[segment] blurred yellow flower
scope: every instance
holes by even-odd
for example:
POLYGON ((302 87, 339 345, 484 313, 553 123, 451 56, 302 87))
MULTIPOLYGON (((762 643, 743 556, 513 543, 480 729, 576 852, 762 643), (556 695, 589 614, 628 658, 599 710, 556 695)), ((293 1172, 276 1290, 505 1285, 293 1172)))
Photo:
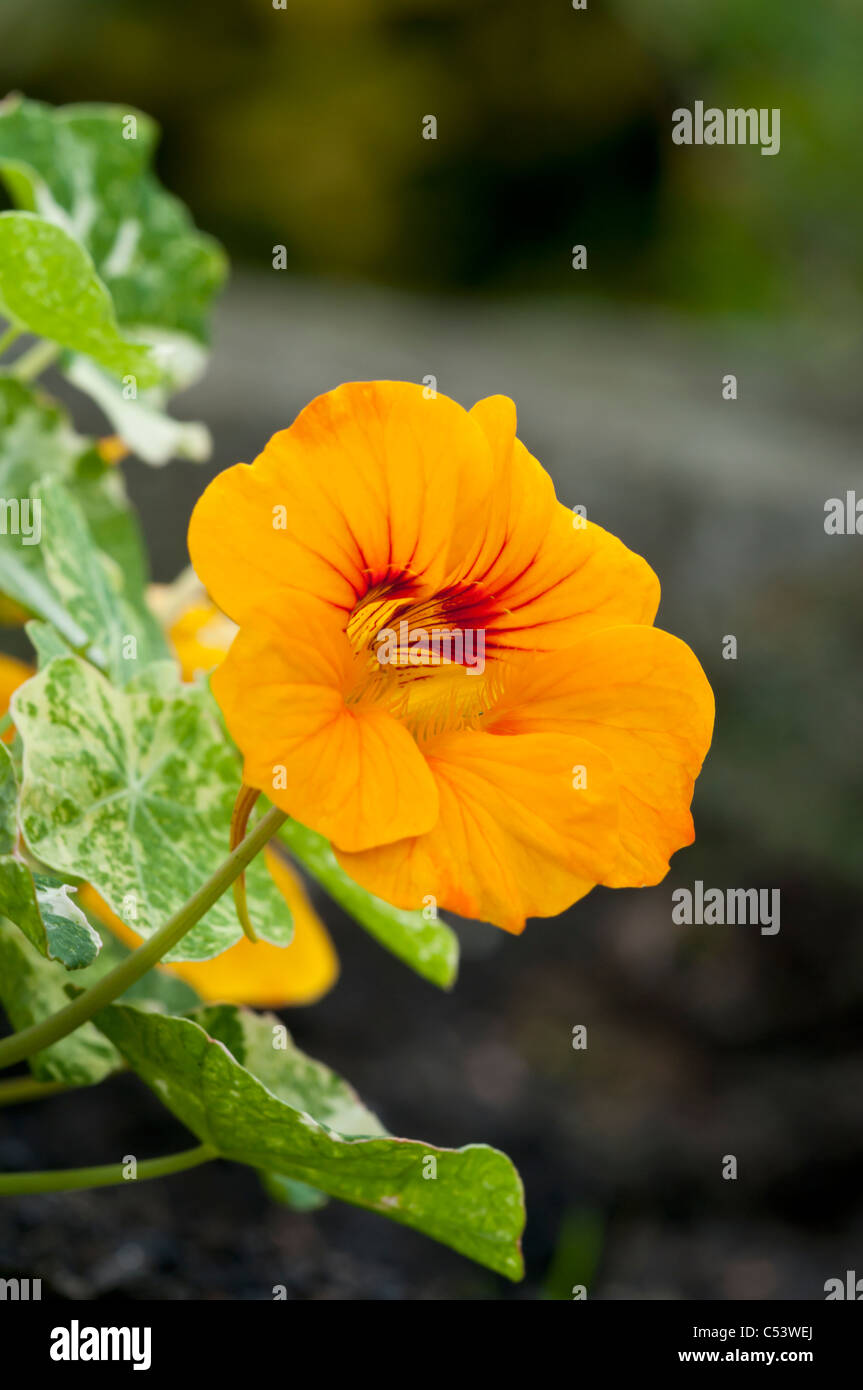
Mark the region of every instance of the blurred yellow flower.
POLYGON ((129 449, 125 442, 117 435, 101 437, 97 443, 97 452, 104 463, 110 465, 116 465, 128 456, 129 449))
MULTIPOLYGON (((7 713, 12 694, 21 684, 33 674, 32 668, 10 656, 0 653, 0 718, 7 713)), ((3 742, 11 742, 14 736, 14 728, 10 727, 3 737, 3 742)))
POLYGON ((0 594, 0 625, 10 628, 23 626, 28 620, 34 616, 33 614, 7 595, 0 594))

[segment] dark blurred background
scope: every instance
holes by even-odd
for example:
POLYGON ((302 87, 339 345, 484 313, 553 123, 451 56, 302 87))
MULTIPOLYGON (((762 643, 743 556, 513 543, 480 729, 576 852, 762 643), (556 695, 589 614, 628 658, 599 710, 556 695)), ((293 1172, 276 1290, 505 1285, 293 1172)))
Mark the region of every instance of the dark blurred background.
MULTIPOLYGON (((521 435, 555 477, 560 495, 645 554, 664 582, 659 622, 692 643, 717 690, 717 736, 696 793, 697 845, 677 856, 665 884, 638 892, 597 891, 561 920, 531 923, 521 940, 467 924, 461 978, 450 996, 420 982, 325 905, 344 964, 340 984, 320 1005, 286 1015, 300 1045, 346 1073, 391 1129, 445 1144, 493 1141, 512 1155, 527 1183, 527 1282, 515 1289, 419 1236, 341 1205, 303 1216, 268 1205, 251 1173, 221 1165, 140 1187, 18 1200, 0 1211, 0 1270, 42 1276, 48 1294, 77 1298, 268 1298, 275 1283, 303 1299, 566 1298, 579 1282, 596 1298, 822 1299, 826 1280, 863 1267, 863 1013, 860 537, 825 535, 824 502, 863 484, 859 452, 862 199, 859 76, 863 13, 853 0, 807 5, 745 0, 591 0, 585 13, 554 0, 320 0, 275 11, 269 0, 118 6, 106 0, 5 0, 0 15, 0 88, 55 102, 110 99, 149 110, 163 126, 160 174, 229 250, 235 271, 217 318, 211 373, 178 403, 178 414, 207 420, 215 439, 213 466, 125 467, 147 527, 156 579, 171 579, 186 562, 185 529, 192 504, 215 469, 252 456, 314 394, 348 378, 432 376, 463 404, 500 390, 517 400, 521 435), (781 108, 781 149, 673 146, 671 111, 694 104, 781 108), (709 886, 780 888, 782 928, 674 926, 670 892, 699 878, 709 886), (588 269, 572 270, 572 245, 587 245, 588 269), (722 400, 724 374, 738 376, 739 399, 722 400), (737 1155, 738 1180, 721 1179, 724 1154, 737 1155), (571 1050, 574 1025, 588 1027, 588 1050, 571 1050), (273 246, 287 247, 288 270, 272 270, 273 246), (437 141, 420 138, 428 114, 438 117, 437 141), (737 661, 721 658, 727 634, 738 639, 737 661)), ((118 1078, 96 1090, 22 1109, 0 1131, 5 1167, 97 1163, 116 1153, 157 1154, 183 1143, 178 1127, 132 1078, 118 1078)), ((101 428, 85 403, 75 402, 80 427, 101 428)))

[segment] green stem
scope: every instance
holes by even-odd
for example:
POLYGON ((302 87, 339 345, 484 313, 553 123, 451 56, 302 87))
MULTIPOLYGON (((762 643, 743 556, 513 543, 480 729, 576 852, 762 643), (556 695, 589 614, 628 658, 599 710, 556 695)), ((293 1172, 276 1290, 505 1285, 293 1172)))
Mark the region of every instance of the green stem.
POLYGON ((45 1097, 72 1089, 78 1089, 74 1084, 61 1082, 45 1082, 37 1080, 28 1075, 0 1081, 0 1108, 26 1101, 45 1097))
POLYGON ((60 346, 50 341, 40 341, 20 356, 16 361, 12 369, 13 375, 20 380, 28 382, 33 380, 54 361, 61 351, 60 346))
POLYGON ((21 334, 23 330, 12 324, 0 335, 0 355, 2 355, 17 339, 21 334))
MULTIPOLYGON (((86 1089, 100 1083, 94 1082, 84 1082, 40 1081, 28 1074, 0 1081, 0 1109, 19 1103, 45 1098, 55 1094, 86 1089)), ((110 1075, 117 1075, 127 1069, 127 1064, 121 1060, 110 1075)))
POLYGON ((123 1173, 128 1164, 120 1163, 65 1170, 54 1170, 6 1174, 0 1173, 0 1196, 7 1196, 101 1187, 165 1176, 198 1166, 217 1157, 217 1151, 208 1145, 204 1144, 175 1154, 138 1163, 134 1180, 123 1173))
POLYGON ((121 963, 68 1005, 43 1021, 24 1029, 0 1042, 0 1069, 14 1064, 56 1042, 80 1026, 121 995, 154 966, 207 912, 272 837, 287 818, 286 813, 272 806, 241 843, 231 853, 206 883, 161 927, 121 963))
POLYGON ((0 739, 12 726, 12 718, 11 714, 8 710, 0 719, 0 739))

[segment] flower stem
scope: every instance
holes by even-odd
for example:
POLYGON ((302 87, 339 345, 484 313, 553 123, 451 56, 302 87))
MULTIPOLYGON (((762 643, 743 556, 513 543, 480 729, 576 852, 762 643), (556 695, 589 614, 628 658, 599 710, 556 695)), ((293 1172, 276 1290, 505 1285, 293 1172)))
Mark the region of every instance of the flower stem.
MULTIPOLYGON (((231 849, 242 841, 251 812, 260 794, 259 790, 243 784, 235 802, 231 819, 229 844, 231 849)), ((246 937, 253 943, 257 943, 258 937, 249 917, 245 884, 245 875, 241 873, 235 881, 233 887, 233 894, 236 911, 246 937)))
POLYGON ((28 1075, 0 1081, 0 1108, 26 1101, 45 1097, 72 1089, 79 1089, 71 1083, 40 1081, 28 1075))
POLYGON ((12 718, 11 714, 8 710, 0 719, 0 739, 12 726, 12 718))
POLYGON ((210 878, 176 913, 121 963, 61 1010, 44 1020, 0 1041, 0 1068, 12 1065, 63 1038, 121 995, 154 966, 207 912, 276 832, 287 818, 286 813, 272 806, 210 878))
POLYGON ((28 382, 33 380, 59 356, 61 349, 59 345, 49 341, 40 341, 21 355, 15 362, 12 368, 12 373, 17 379, 28 382))
POLYGON ((208 1145, 203 1144, 174 1154, 137 1163, 135 1179, 125 1176, 126 1163, 120 1163, 65 1170, 54 1170, 6 1174, 0 1173, 0 1196, 8 1196, 118 1185, 122 1183, 165 1176, 198 1166, 219 1156, 217 1151, 208 1145))
POLYGON ((0 336, 0 356, 17 340, 23 330, 12 323, 0 336))

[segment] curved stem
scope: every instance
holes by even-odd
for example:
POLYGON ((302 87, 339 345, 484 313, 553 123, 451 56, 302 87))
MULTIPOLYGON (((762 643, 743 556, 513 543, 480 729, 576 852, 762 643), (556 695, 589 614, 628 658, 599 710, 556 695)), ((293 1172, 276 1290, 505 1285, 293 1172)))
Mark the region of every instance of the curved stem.
MULTIPOLYGON (((0 1109, 16 1104, 49 1097, 55 1094, 86 1089, 101 1083, 97 1082, 85 1082, 41 1081, 29 1074, 21 1076, 0 1080, 0 1109)), ((116 1076, 128 1069, 125 1061, 120 1061, 110 1076, 116 1076)))
POLYGON ((19 328, 15 325, 11 324, 0 335, 0 356, 17 340, 23 330, 19 328))
POLYGON ((0 1196, 7 1196, 101 1187, 165 1176, 198 1166, 219 1156, 216 1150, 205 1144, 157 1159, 145 1160, 137 1164, 135 1179, 125 1176, 126 1163, 120 1163, 73 1169, 5 1174, 0 1172, 0 1196))
POLYGON ((287 818, 286 813, 272 806, 254 828, 207 881, 171 918, 121 963, 67 1006, 48 1018, 0 1041, 0 1068, 12 1065, 54 1043, 71 1032, 121 995, 154 966, 207 912, 276 832, 287 818))
MULTIPOLYGON (((234 806, 231 820, 229 845, 232 850, 245 836, 249 816, 260 794, 258 789, 242 784, 234 806)), ((246 937, 253 943, 257 943, 258 937, 249 917, 244 874, 240 874, 233 884, 233 894, 236 911, 246 937)))
POLYGON ((61 346, 46 340, 38 342, 21 355, 12 366, 12 373, 16 378, 25 382, 31 382, 58 357, 61 351, 61 346))
POLYGON ((0 1081, 0 1108, 11 1105, 52 1095, 79 1088, 72 1083, 40 1081, 29 1075, 22 1076, 0 1081))

